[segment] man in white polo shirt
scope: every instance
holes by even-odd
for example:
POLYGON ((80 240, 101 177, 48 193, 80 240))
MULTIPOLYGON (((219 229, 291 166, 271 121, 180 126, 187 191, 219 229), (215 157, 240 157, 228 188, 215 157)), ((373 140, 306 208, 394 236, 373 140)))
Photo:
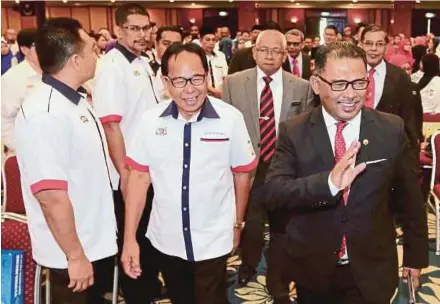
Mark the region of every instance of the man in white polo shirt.
MULTIPOLYGON (((149 15, 143 6, 136 4, 128 3, 118 7, 115 13, 116 30, 118 37, 115 47, 100 59, 99 67, 96 74, 93 93, 93 103, 98 116, 103 124, 108 143, 111 160, 111 176, 114 189, 115 209, 118 228, 118 242, 119 250, 122 250, 124 222, 124 204, 125 190, 129 171, 125 166, 124 160, 126 151, 126 145, 133 138, 135 126, 144 112, 159 102, 153 91, 153 83, 149 69, 148 58, 141 56, 147 44, 147 37, 150 36, 151 27, 149 15)), ((147 228, 151 210, 151 202, 143 213, 139 231, 140 245, 145 257, 141 262, 143 271, 143 275, 137 280, 132 280, 122 272, 121 285, 125 300, 129 304, 137 303, 141 304, 151 302, 154 297, 160 294, 161 285, 158 276, 157 264, 149 256, 152 249, 148 239, 144 238, 147 228)), ((152 199, 153 193, 148 198, 152 199)))
POLYGON ((125 225, 125 241, 122 259, 124 271, 135 279, 140 273, 139 261, 141 253, 136 242, 136 232, 149 185, 154 183, 155 193, 151 217, 146 236, 150 239, 168 288, 169 295, 173 303, 210 304, 228 303, 226 295, 226 260, 231 251, 238 247, 245 213, 251 178, 250 172, 256 167, 257 162, 242 114, 233 107, 216 98, 207 97, 209 70, 205 53, 201 47, 192 43, 188 44, 174 43, 167 49, 162 59, 162 76, 173 101, 161 104, 145 113, 138 125, 134 136, 127 150, 127 163, 131 168, 127 190, 127 209, 125 225))
POLYGON ((102 296, 106 278, 112 274, 114 256, 117 252, 116 235, 116 224, 113 206, 112 189, 107 165, 109 161, 105 136, 101 124, 83 96, 78 91, 83 83, 93 77, 97 57, 94 51, 94 42, 81 27, 79 21, 69 18, 56 18, 48 21, 38 30, 36 40, 36 50, 43 74, 42 83, 32 91, 20 108, 16 122, 16 149, 21 176, 21 183, 31 237, 33 257, 35 261, 51 270, 52 303, 103 303, 102 296))

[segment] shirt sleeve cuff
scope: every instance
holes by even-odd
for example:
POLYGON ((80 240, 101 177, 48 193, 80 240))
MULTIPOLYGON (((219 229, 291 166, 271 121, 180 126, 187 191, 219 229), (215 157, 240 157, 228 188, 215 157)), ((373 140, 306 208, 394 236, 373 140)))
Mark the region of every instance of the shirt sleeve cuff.
POLYGON ((121 122, 122 118, 122 116, 120 115, 106 115, 108 116, 101 117, 100 120, 102 124, 113 122, 117 122, 117 123, 121 122))
POLYGON ((333 183, 331 180, 331 174, 329 174, 328 181, 330 191, 332 195, 332 196, 336 196, 342 189, 337 188, 333 183))
POLYGON ((149 166, 143 165, 140 164, 131 158, 127 156, 125 158, 125 164, 138 171, 143 172, 149 172, 149 166))
POLYGON ((258 159, 255 157, 253 161, 250 163, 246 165, 241 166, 231 167, 231 171, 235 173, 244 173, 253 171, 257 166, 258 164, 258 159))
POLYGON ((45 179, 47 180, 41 180, 35 183, 30 186, 31 190, 32 193, 35 194, 41 191, 48 190, 63 190, 67 191, 68 187, 67 188, 68 184, 67 181, 63 180, 49 180, 45 179))

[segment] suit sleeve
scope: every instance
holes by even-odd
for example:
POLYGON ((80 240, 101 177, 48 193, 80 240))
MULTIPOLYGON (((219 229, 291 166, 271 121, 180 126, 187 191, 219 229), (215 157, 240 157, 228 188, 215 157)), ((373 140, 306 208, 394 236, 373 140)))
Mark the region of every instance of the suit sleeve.
POLYGON ((405 130, 411 145, 412 150, 418 153, 419 148, 419 139, 422 132, 423 116, 421 106, 421 100, 417 98, 417 90, 413 90, 413 87, 409 76, 405 74, 400 76, 399 87, 398 92, 401 94, 396 99, 402 102, 401 114, 401 118, 405 121, 405 130))
POLYGON ((288 125, 284 122, 279 125, 279 136, 275 153, 273 157, 266 177, 266 181, 264 197, 262 198, 268 210, 272 210, 280 208, 285 208, 314 207, 318 202, 325 201, 329 204, 335 204, 340 200, 340 195, 333 197, 329 187, 328 180, 331 171, 318 173, 304 177, 299 177, 296 171, 297 157, 296 148, 289 137, 289 133, 293 131, 288 129, 288 125))
POLYGON ((239 71, 240 71, 240 57, 242 57, 238 55, 241 53, 237 53, 239 54, 234 55, 231 60, 229 65, 228 74, 229 75, 233 74, 239 71))
POLYGON ((402 227, 404 235, 404 252, 403 265, 406 267, 420 269, 428 266, 428 241, 427 220, 421 190, 417 176, 418 170, 418 163, 412 151, 402 125, 401 130, 400 151, 397 157, 395 172, 394 188, 399 197, 395 202, 397 204, 396 213, 400 214, 402 221, 402 227))
POLYGON ((223 82, 222 89, 222 98, 225 103, 233 105, 232 104, 232 100, 229 87, 229 76, 226 76, 223 82))
POLYGON ((307 91, 307 96, 306 107, 305 111, 310 111, 315 108, 316 102, 315 104, 315 99, 314 94, 312 90, 311 84, 309 83, 308 82, 307 91))

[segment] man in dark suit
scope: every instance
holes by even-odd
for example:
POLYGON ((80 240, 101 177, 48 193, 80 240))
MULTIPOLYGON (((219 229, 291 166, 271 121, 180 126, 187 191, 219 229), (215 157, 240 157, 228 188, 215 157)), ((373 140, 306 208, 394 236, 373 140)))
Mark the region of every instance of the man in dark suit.
POLYGON ((367 70, 370 81, 366 99, 366 106, 384 112, 394 114, 401 117, 405 123, 405 130, 409 140, 413 151, 418 157, 419 151, 419 140, 422 132, 423 116, 423 112, 421 103, 417 96, 418 92, 412 88, 411 79, 403 69, 389 63, 385 62, 384 58, 388 42, 388 38, 387 34, 381 26, 375 24, 366 26, 362 33, 360 45, 366 53, 367 59, 367 70))
POLYGON ((428 247, 426 215, 416 173, 417 162, 408 146, 403 121, 399 117, 363 107, 368 84, 365 53, 358 46, 345 42, 334 42, 320 48, 316 55, 316 76, 310 77, 313 90, 321 97, 322 105, 311 112, 297 116, 280 124, 277 147, 268 172, 264 192, 260 193, 268 209, 290 208, 294 213, 287 226, 286 253, 289 259, 285 266, 290 268, 290 276, 296 282, 299 304, 332 304, 389 303, 398 282, 398 263, 392 209, 390 205, 389 194, 392 187, 403 194, 405 201, 401 201, 398 210, 402 213, 404 241, 403 276, 410 274, 417 289, 421 270, 428 265, 428 247))
POLYGON ((310 64, 310 59, 309 55, 303 52, 304 44, 304 34, 300 31, 296 29, 292 29, 285 34, 287 42, 287 48, 288 54, 287 58, 283 64, 283 69, 286 71, 291 73, 296 76, 304 79, 309 80, 311 75, 310 64))
MULTIPOLYGON (((286 57, 286 37, 281 33, 274 30, 268 30, 260 33, 253 54, 258 67, 236 73, 225 78, 223 85, 223 100, 239 109, 243 114, 253 147, 260 160, 255 175, 251 192, 257 191, 264 186, 265 175, 274 151, 278 124, 282 121, 305 112, 313 108, 313 96, 309 82, 294 76, 280 68, 286 57)), ((267 279, 267 285, 269 292, 274 298, 274 304, 289 303, 289 282, 283 274, 284 267, 283 252, 281 237, 284 233, 290 214, 284 210, 278 210, 267 215, 264 206, 253 201, 249 201, 245 227, 243 233, 241 245, 242 253, 242 264, 239 275, 239 283, 244 286, 253 276, 261 256, 264 243, 263 239, 264 225, 268 216, 271 235, 267 257, 268 270, 267 279)))

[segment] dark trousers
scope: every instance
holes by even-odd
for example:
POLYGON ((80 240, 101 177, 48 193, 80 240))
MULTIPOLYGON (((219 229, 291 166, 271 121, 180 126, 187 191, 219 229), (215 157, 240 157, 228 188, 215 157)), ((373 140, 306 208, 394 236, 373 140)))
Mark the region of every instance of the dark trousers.
POLYGON ((297 297, 298 304, 386 304, 384 303, 374 303, 368 302, 357 287, 349 264, 342 266, 337 266, 334 273, 331 286, 328 292, 323 294, 317 292, 312 289, 305 288, 298 284, 296 285, 298 298, 297 297))
MULTIPOLYGON (((109 286, 109 278, 113 279, 115 261, 115 257, 113 256, 98 261, 92 262, 94 273, 94 285, 82 292, 73 292, 68 286, 70 281, 67 269, 48 269, 50 273, 51 293, 51 303, 58 304, 100 304, 109 303, 104 298, 105 293, 112 289, 112 285, 109 286)), ((111 285, 114 281, 110 280, 111 285)))
MULTIPOLYGON (((120 284, 126 304, 141 304, 150 303, 156 297, 160 296, 161 284, 158 278, 159 269, 157 261, 153 257, 153 248, 149 240, 145 235, 147 230, 149 219, 151 212, 154 193, 151 186, 148 192, 146 205, 140 221, 137 233, 137 239, 140 249, 140 262, 142 273, 137 279, 133 279, 127 276, 120 265, 120 284)), ((118 237, 119 259, 123 249, 123 244, 125 216, 125 207, 121 191, 119 190, 114 192, 115 210, 118 229, 118 237)))
POLYGON ((161 270, 167 285, 168 294, 173 304, 228 304, 226 282, 227 278, 226 263, 228 255, 208 260, 194 262, 190 262, 174 256, 166 255, 155 248, 155 254, 158 258, 161 270))
MULTIPOLYGON (((259 263, 264 245, 264 241, 263 237, 265 224, 268 220, 267 212, 263 205, 258 200, 260 193, 264 188, 263 187, 269 164, 260 160, 252 186, 251 193, 246 216, 246 225, 242 235, 241 244, 242 265, 240 267, 240 272, 255 273, 255 270, 259 263)), ((266 254, 267 258, 267 287, 269 292, 278 303, 288 302, 288 291, 289 281, 283 274, 284 265, 285 260, 284 256, 283 243, 279 239, 280 233, 271 233, 268 251, 266 254)))

